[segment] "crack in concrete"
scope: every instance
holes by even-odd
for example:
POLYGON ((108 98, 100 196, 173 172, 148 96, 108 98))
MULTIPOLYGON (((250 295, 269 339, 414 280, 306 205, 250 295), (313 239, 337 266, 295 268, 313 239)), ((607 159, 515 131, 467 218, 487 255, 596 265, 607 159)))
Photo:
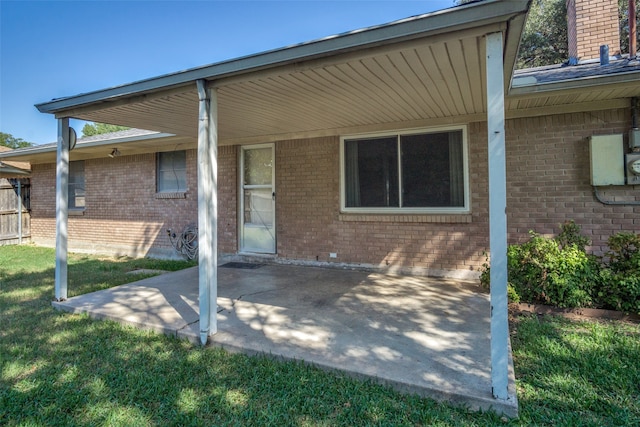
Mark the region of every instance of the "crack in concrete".
MULTIPOLYGON (((264 290, 251 293, 243 294, 242 294, 235 298, 230 298, 231 302, 231 309, 233 309, 238 301, 242 300, 243 298, 267 293, 281 290, 282 289, 277 290, 271 289, 267 290, 264 290)), ((220 313, 226 310, 225 308, 221 308, 217 310, 217 313, 220 313)))

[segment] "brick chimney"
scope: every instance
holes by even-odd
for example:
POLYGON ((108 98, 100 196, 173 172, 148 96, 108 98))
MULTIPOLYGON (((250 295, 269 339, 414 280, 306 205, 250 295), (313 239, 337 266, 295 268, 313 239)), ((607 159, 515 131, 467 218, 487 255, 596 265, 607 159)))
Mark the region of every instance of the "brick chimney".
POLYGON ((600 58, 600 45, 609 45, 609 56, 620 55, 620 33, 617 0, 566 0, 567 9, 569 63, 575 65, 578 61, 583 61, 600 58))

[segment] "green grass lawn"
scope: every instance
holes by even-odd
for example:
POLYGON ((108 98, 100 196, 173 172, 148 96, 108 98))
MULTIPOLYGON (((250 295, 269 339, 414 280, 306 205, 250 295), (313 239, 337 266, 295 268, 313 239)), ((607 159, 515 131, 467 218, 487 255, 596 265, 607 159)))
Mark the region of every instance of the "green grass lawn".
MULTIPOLYGON (((248 426, 420 425, 445 426, 529 425, 640 426, 640 326, 618 322, 575 322, 552 317, 522 316, 512 320, 512 341, 521 418, 507 421, 491 413, 476 413, 414 396, 402 395, 381 385, 359 381, 337 373, 329 373, 304 364, 228 353, 219 349, 193 347, 185 341, 104 321, 93 321, 86 316, 62 313, 52 310, 54 250, 28 246, 0 246, 0 425, 16 426, 57 425, 201 425, 248 426)), ((125 272, 140 268, 174 270, 193 265, 177 261, 115 259, 70 255, 69 296, 93 291, 136 280, 125 272)))

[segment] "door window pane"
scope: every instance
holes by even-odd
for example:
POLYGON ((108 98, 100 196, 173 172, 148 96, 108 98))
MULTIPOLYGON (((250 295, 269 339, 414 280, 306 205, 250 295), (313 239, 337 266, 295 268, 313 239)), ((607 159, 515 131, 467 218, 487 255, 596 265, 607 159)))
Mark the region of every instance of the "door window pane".
POLYGON ((245 150, 244 155, 244 185, 272 185, 272 170, 273 166, 272 155, 272 149, 270 148, 245 150))
POLYGON ((273 223, 273 214, 272 193, 270 189, 252 189, 254 190, 244 189, 244 221, 245 225, 252 224, 265 227, 272 227, 273 223))
POLYGON ((345 141, 345 176, 347 177, 346 196, 346 207, 399 207, 398 180, 398 168, 397 137, 388 138, 361 140, 353 140, 345 141))

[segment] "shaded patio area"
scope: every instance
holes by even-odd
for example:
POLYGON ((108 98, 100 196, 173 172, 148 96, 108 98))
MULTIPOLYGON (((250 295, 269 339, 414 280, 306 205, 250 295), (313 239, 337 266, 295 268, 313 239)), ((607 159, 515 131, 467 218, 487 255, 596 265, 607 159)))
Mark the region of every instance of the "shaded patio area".
MULTIPOLYGON (((493 399, 491 390, 489 295, 482 293, 476 283, 420 277, 395 276, 361 271, 282 265, 259 265, 255 268, 236 268, 256 265, 223 266, 218 269, 218 332, 210 338, 208 344, 250 354, 263 353, 283 358, 303 360, 325 368, 341 370, 355 376, 375 379, 399 390, 467 406, 474 409, 493 409, 511 416, 518 414, 513 367, 510 357, 509 399, 504 401, 493 399)), ((55 308, 71 312, 85 312, 95 318, 112 320, 188 339, 196 344, 199 339, 198 286, 198 269, 192 268, 52 303, 55 308)))

